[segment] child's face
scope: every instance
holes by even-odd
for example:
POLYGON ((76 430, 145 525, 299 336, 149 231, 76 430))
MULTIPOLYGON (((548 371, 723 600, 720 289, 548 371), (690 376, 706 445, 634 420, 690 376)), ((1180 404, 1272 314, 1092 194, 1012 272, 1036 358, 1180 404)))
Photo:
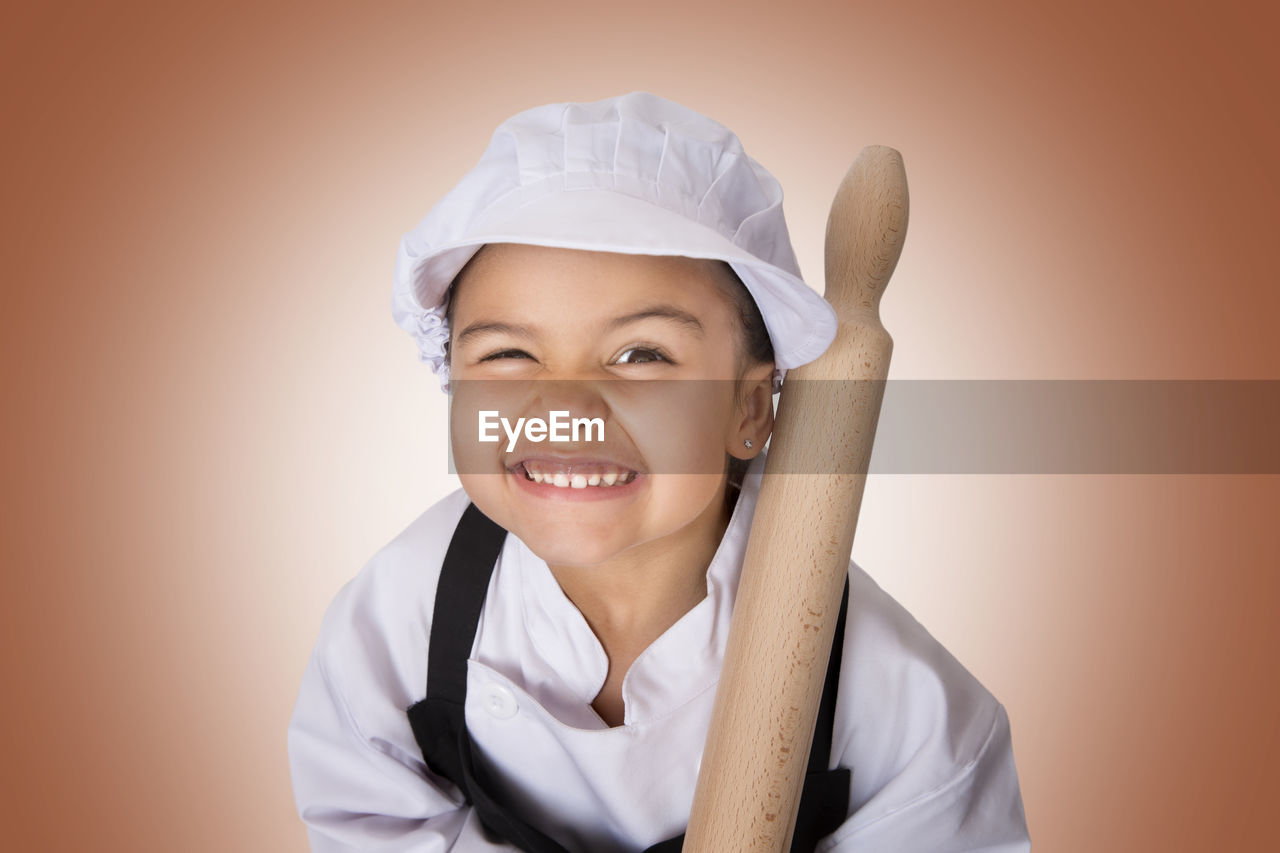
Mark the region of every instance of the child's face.
POLYGON ((594 566, 637 546, 716 536, 724 498, 726 452, 743 459, 756 454, 742 440, 761 448, 772 426, 771 364, 752 365, 743 373, 740 320, 724 288, 737 285, 718 262, 686 258, 615 254, 513 244, 490 244, 473 260, 458 283, 451 310, 451 432, 456 466, 467 494, 486 515, 515 534, 550 565, 594 566), (480 410, 494 410, 513 427, 521 417, 548 420, 552 410, 568 411, 569 417, 602 419, 604 439, 563 443, 535 442, 526 433, 511 441, 501 426, 497 443, 478 442, 480 410))

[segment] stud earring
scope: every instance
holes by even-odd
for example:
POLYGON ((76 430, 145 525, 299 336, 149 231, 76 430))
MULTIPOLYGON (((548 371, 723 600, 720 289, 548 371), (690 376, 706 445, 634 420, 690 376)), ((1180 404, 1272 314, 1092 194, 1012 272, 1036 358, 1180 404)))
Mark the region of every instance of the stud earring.
POLYGON ((751 439, 745 439, 744 444, 747 449, 751 449, 753 447, 753 443, 751 439))

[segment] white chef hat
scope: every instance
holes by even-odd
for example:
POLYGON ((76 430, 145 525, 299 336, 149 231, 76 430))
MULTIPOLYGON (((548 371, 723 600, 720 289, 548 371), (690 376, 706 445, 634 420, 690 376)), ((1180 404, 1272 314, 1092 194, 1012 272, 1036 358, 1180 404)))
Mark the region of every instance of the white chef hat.
POLYGON ((396 264, 392 306, 394 320, 417 339, 421 360, 431 365, 448 391, 445 345, 450 337, 445 315, 449 285, 483 244, 505 242, 623 253, 719 259, 730 264, 758 305, 773 346, 778 379, 788 369, 812 361, 831 344, 838 324, 832 307, 802 281, 782 210, 783 194, 778 180, 745 152, 737 136, 721 124, 674 102, 643 91, 591 102, 550 104, 523 111, 499 125, 479 163, 401 240, 396 264))

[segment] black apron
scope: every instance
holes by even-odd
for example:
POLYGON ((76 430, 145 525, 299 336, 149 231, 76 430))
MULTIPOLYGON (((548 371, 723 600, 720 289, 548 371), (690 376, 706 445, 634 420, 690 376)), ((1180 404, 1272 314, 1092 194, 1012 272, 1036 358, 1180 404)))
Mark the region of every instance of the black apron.
MULTIPOLYGON (((431 771, 450 780, 460 789, 487 830, 528 853, 569 853, 564 847, 520 818, 490 794, 498 788, 488 779, 482 762, 477 762, 464 717, 468 660, 493 569, 507 532, 470 504, 465 510, 447 549, 437 590, 429 644, 426 697, 406 710, 416 739, 431 771)), ((791 847, 792 853, 811 853, 818 841, 836 830, 847 816, 851 770, 825 768, 830 751, 848 594, 847 582, 834 638, 791 847)), ((645 853, 680 853, 684 838, 683 834, 648 847, 645 853)))

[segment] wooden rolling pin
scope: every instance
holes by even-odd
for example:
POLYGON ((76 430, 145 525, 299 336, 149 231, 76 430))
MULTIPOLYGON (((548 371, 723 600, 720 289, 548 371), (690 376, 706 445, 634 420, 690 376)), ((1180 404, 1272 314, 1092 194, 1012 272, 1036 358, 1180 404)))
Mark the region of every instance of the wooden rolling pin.
POLYGON ((892 351, 892 340, 879 320, 879 302, 902 251, 908 217, 908 193, 901 155, 890 147, 868 146, 861 152, 840 184, 829 215, 825 247, 826 297, 839 315, 838 336, 817 361, 789 371, 780 397, 777 418, 747 548, 724 661, 683 850, 701 853, 781 852, 789 849, 847 570, 892 351))

